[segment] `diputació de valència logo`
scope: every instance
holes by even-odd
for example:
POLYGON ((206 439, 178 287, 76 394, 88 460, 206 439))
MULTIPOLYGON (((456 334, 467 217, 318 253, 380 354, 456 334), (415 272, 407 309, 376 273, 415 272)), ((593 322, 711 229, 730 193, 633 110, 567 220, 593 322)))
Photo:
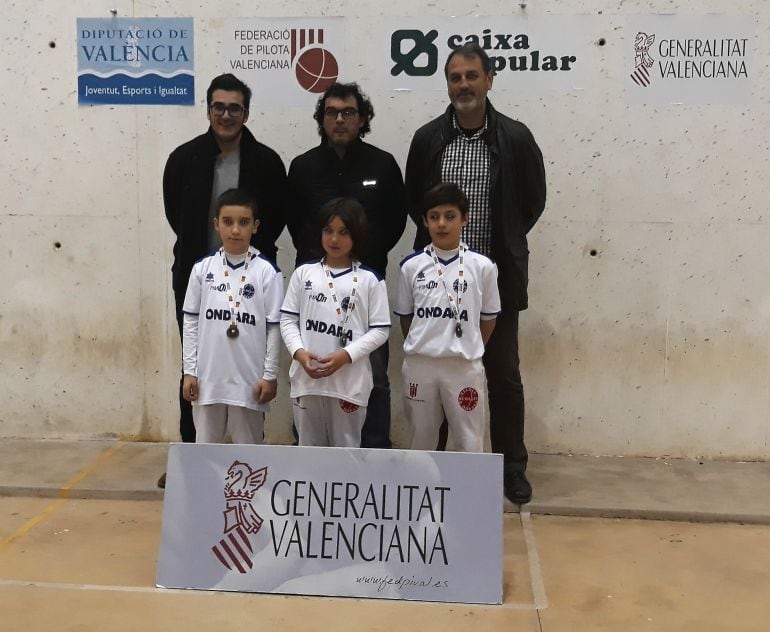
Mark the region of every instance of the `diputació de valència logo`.
POLYGON ((141 104, 194 105, 194 35, 192 18, 116 18, 77 18, 78 46, 78 104, 141 104))

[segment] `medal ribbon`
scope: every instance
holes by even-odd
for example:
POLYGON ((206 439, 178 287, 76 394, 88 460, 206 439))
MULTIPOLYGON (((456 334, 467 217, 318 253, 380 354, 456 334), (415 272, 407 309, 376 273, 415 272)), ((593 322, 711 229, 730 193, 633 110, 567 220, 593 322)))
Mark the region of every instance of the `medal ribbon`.
POLYGON ((345 335, 347 334, 347 325, 349 318, 355 307, 355 301, 357 292, 358 276, 358 263, 354 261, 352 264, 353 285, 349 300, 348 307, 343 318, 343 311, 342 306, 335 293, 332 272, 327 266, 324 258, 321 261, 322 268, 326 277, 328 285, 335 309, 342 328, 345 335))
POLYGON ((240 316, 240 306, 244 283, 246 279, 246 275, 252 255, 250 246, 246 253, 246 257, 243 264, 243 269, 238 286, 238 290, 237 294, 238 300, 235 301, 232 291, 230 280, 229 266, 224 249, 220 247, 220 252, 222 259, 223 272, 227 288, 228 305, 231 313, 231 326, 237 329, 236 316, 240 316))
POLYGON ((442 283, 448 299, 449 305, 456 323, 456 328, 461 328, 461 325, 459 316, 462 299, 460 290, 463 282, 464 273, 463 268, 464 254, 467 248, 466 244, 460 241, 458 255, 459 263, 457 297, 456 303, 447 285, 444 273, 433 244, 426 249, 432 258, 436 273, 442 283))

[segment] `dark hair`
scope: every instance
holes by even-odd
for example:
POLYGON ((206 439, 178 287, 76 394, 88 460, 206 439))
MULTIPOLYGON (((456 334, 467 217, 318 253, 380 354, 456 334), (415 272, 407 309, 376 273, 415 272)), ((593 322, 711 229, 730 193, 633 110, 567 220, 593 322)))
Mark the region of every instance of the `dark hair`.
POLYGON ((234 188, 226 191, 217 198, 215 205, 215 217, 219 217, 222 207, 227 206, 243 206, 251 209, 254 220, 259 219, 258 207, 255 199, 246 189, 234 188))
POLYGON ((430 189, 425 195, 423 199, 423 208, 422 213, 425 218, 429 210, 438 206, 446 204, 456 206, 459 210, 463 218, 467 217, 469 210, 469 203, 468 199, 461 189, 456 184, 447 182, 442 182, 430 189))
POLYGON ((211 106, 213 92, 217 90, 232 91, 241 92, 243 96, 244 108, 249 111, 251 95, 251 89, 242 81, 229 72, 218 76, 213 79, 207 90, 206 96, 207 100, 207 106, 211 106))
POLYGON ((445 63, 444 70, 446 79, 448 76, 448 66, 453 56, 459 54, 467 58, 474 57, 478 57, 481 62, 484 73, 487 76, 493 69, 492 62, 487 53, 478 43, 472 42, 468 42, 450 52, 445 63))
POLYGON ((363 138, 367 133, 371 131, 370 121, 374 116, 374 110, 370 101, 362 91, 357 83, 354 82, 350 83, 335 83, 330 86, 318 100, 313 118, 317 121, 319 134, 324 141, 328 140, 323 125, 327 97, 345 99, 353 95, 356 99, 358 111, 360 118, 365 121, 359 131, 359 137, 363 138))
POLYGON ((360 262, 362 253, 366 243, 367 233, 367 220, 364 208, 358 201, 353 198, 338 197, 330 200, 323 205, 319 211, 318 217, 319 221, 319 228, 317 240, 317 254, 322 257, 324 252, 322 245, 321 235, 324 228, 331 222, 334 217, 338 217, 349 231, 352 241, 351 257, 360 262))

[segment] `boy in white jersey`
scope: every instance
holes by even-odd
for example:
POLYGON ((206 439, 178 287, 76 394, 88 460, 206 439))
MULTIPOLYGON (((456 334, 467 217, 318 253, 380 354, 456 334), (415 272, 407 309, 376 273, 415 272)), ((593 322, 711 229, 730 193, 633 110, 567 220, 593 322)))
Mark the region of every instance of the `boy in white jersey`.
POLYGON ((482 359, 484 348, 495 326, 495 320, 501 308, 497 280, 497 268, 490 259, 467 248, 461 241, 461 231, 468 221, 468 199, 455 184, 442 183, 428 191, 424 200, 423 220, 431 238, 432 244, 402 260, 396 309, 405 339, 402 371, 405 412, 412 431, 411 449, 436 450, 442 421, 445 415, 458 451, 481 452, 483 448, 486 383, 482 359))
POLYGON ((360 447, 362 429, 366 416, 366 409, 372 387, 372 375, 369 354, 387 341, 391 324, 385 282, 376 272, 360 264, 360 250, 365 243, 366 215, 361 203, 351 198, 334 198, 320 208, 318 234, 323 258, 298 267, 292 275, 281 312, 281 334, 294 361, 290 369, 291 393, 299 445, 360 447))
POLYGON ((259 225, 255 200, 243 189, 229 189, 217 199, 214 226, 222 241, 222 248, 194 264, 184 301, 183 346, 183 396, 192 403, 197 443, 222 443, 228 431, 234 443, 263 443, 264 412, 270 409, 268 404, 276 395, 280 340, 279 322, 283 291, 283 279, 279 270, 249 244, 259 225))

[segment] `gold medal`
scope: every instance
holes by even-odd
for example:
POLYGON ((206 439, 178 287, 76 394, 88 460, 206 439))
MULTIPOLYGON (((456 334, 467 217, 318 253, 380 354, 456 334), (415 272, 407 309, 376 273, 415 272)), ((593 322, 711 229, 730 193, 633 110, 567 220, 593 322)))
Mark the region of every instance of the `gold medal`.
POLYGON ((226 333, 229 338, 237 338, 239 335, 239 331, 237 325, 233 322, 228 328, 226 333))

